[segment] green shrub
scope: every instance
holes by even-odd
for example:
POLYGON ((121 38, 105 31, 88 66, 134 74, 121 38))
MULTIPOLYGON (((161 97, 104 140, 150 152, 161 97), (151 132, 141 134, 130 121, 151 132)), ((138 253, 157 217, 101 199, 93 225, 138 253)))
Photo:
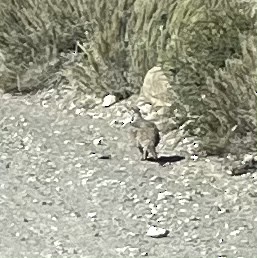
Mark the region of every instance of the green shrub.
MULTIPOLYGON (((134 78, 136 78, 135 73, 131 76, 129 67, 130 63, 129 48, 126 44, 127 30, 126 32, 128 21, 130 18, 135 0, 127 1, 112 0, 108 1, 96 0, 94 1, 88 1, 88 8, 90 20, 94 23, 94 31, 91 36, 91 40, 88 42, 81 41, 78 45, 85 55, 79 62, 69 64, 64 68, 64 73, 69 82, 73 84, 75 89, 79 89, 86 93, 93 93, 101 97, 107 94, 113 94, 117 95, 121 98, 124 98, 139 90, 140 83, 135 82, 134 78)), ((144 74, 140 74, 141 78, 144 74)))
MULTIPOLYGON (((61 83, 68 83, 75 93, 90 93, 101 97, 111 92, 123 98, 139 91, 143 78, 148 70, 157 64, 162 64, 170 81, 174 98, 170 112, 178 125, 182 125, 187 134, 197 136, 201 143, 201 147, 209 153, 219 153, 230 150, 233 140, 241 138, 249 132, 256 131, 256 32, 256 5, 255 1, 229 0, 161 0, 116 0, 104 1, 100 0, 1 0, 0 5, 0 70, 1 81, 0 87, 7 91, 14 90, 26 91, 43 87, 55 86, 61 83)), ((251 142, 257 144, 255 138, 251 142)))
POLYGON ((86 55, 84 59, 80 63, 67 67, 66 70, 72 70, 68 77, 70 82, 75 82, 76 87, 82 89, 86 92, 96 92, 101 96, 111 93, 125 97, 132 93, 138 93, 141 86, 145 75, 148 70, 157 64, 159 56, 163 55, 165 48, 160 27, 163 26, 168 11, 172 12, 174 10, 177 0, 162 0, 162 5, 156 0, 142 1, 144 0, 126 0, 128 1, 112 0, 108 1, 96 0, 93 6, 97 11, 90 10, 91 15, 90 20, 95 22, 94 31, 92 39, 89 43, 84 44, 83 50, 86 55), (106 11, 110 9, 110 13, 106 11))
MULTIPOLYGON (((170 77, 169 68, 176 67, 176 84, 173 83, 173 89, 179 98, 181 107, 177 106, 178 111, 186 107, 188 112, 185 130, 191 135, 197 136, 201 142, 201 147, 209 153, 220 153, 234 148, 229 144, 234 138, 243 137, 248 132, 256 131, 256 62, 256 12, 253 3, 249 2, 220 0, 215 2, 203 0, 186 0, 179 3, 176 8, 170 26, 167 26, 166 33, 170 34, 171 41, 165 45, 168 57, 163 66, 170 77)), ((256 144, 255 137, 252 144, 256 144)))
POLYGON ((0 26, 0 47, 4 60, 3 69, 1 75, 1 83, 0 87, 7 91, 14 90, 26 91, 43 87, 49 87, 60 80, 62 76, 58 73, 62 63, 60 59, 59 53, 69 50, 75 50, 75 46, 76 40, 81 39, 87 40, 87 35, 84 33, 91 27, 88 21, 87 13, 82 6, 83 2, 79 1, 57 0, 53 1, 27 0, 13 0, 11 1, 2 1, 0 12, 1 19, 0 26))

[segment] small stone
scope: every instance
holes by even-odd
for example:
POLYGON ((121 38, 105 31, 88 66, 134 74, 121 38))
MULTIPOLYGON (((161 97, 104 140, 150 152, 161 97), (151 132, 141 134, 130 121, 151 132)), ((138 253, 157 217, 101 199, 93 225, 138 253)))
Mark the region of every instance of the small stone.
POLYGON ((229 213, 229 210, 224 208, 220 208, 220 211, 219 209, 218 214, 229 213))
POLYGON ((49 227, 52 229, 50 230, 57 232, 58 230, 58 228, 54 226, 49 227))
POLYGON ((112 95, 108 94, 110 95, 105 96, 103 100, 102 105, 104 107, 108 107, 115 103, 117 101, 116 96, 112 95))
POLYGON ((144 103, 143 105, 140 105, 140 109, 142 113, 147 114, 151 113, 152 107, 152 105, 148 103, 144 103))
POLYGON ((125 118, 125 119, 121 121, 122 127, 124 127, 131 122, 131 117, 129 117, 125 118))
POLYGON ((79 168, 83 165, 79 163, 75 164, 76 169, 77 168, 79 168))
POLYGON ((158 200, 162 200, 166 198, 168 196, 173 196, 171 192, 165 191, 160 193, 159 192, 157 199, 158 200))
POLYGON ((94 138, 93 143, 96 147, 98 145, 102 145, 103 137, 99 137, 101 138, 95 139, 94 138))
POLYGON ((248 163, 254 160, 254 156, 250 154, 246 154, 245 156, 244 154, 243 163, 242 161, 243 164, 248 163))
POLYGON ((60 246, 61 244, 62 243, 58 240, 54 241, 54 243, 55 246, 60 246))
POLYGON ((97 213, 95 212, 91 212, 86 215, 90 218, 96 218, 97 217, 97 213))
POLYGON ((77 115, 81 114, 82 110, 83 109, 78 108, 76 109, 75 110, 75 114, 77 115))
POLYGON ((190 221, 189 217, 188 219, 187 217, 184 221, 185 223, 189 223, 190 221))
POLYGON ((72 110, 77 107, 76 106, 73 102, 72 102, 71 101, 69 108, 67 109, 72 110))
POLYGON ((81 183, 83 186, 87 184, 88 179, 86 178, 85 178, 81 180, 81 183))
POLYGON ((192 160, 196 161, 199 157, 196 155, 192 155, 191 158, 192 160))
POLYGON ((86 142, 75 142, 76 145, 82 146, 86 145, 86 142))
POLYGON ((161 228, 155 226, 151 226, 148 230, 146 234, 146 235, 154 238, 158 238, 165 237, 169 234, 169 230, 161 228))
POLYGON ((157 214, 158 213, 157 209, 153 208, 151 210, 152 215, 153 214, 157 214))
POLYGON ((240 234, 240 231, 238 230, 235 230, 231 232, 230 233, 231 236, 236 236, 240 234))
POLYGON ((159 189, 161 189, 163 185, 164 184, 159 184, 154 188, 159 189))

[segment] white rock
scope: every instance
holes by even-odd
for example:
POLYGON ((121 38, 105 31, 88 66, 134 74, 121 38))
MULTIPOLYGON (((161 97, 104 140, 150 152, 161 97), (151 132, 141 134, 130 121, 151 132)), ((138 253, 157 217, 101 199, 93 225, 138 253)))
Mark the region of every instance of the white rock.
POLYGON ((72 110, 77 107, 76 106, 74 103, 74 102, 71 102, 69 108, 67 109, 72 110))
POLYGON ((169 233, 170 232, 166 229, 161 228, 153 226, 151 226, 148 230, 146 234, 146 235, 151 237, 156 238, 166 237, 169 233))
POLYGON ((172 193, 167 191, 163 191, 165 192, 160 192, 158 195, 157 200, 162 200, 166 198, 168 196, 172 196, 172 193))
POLYGON ((75 114, 78 115, 82 112, 82 109, 78 108, 76 109, 75 110, 75 114))
POLYGON ((191 158, 192 160, 196 161, 199 157, 196 155, 192 155, 191 158))
POLYGON ((86 215, 90 218, 96 218, 97 217, 97 213, 95 212, 91 212, 86 215))
POLYGON ((243 164, 250 162, 254 160, 254 156, 250 154, 246 154, 245 156, 244 154, 243 164))
POLYGON ((231 232, 230 233, 231 236, 236 236, 240 234, 240 231, 239 230, 236 230, 231 232))
POLYGON ((115 95, 108 95, 104 97, 102 104, 103 107, 108 107, 115 103, 117 100, 115 95))
POLYGON ((102 145, 102 143, 103 137, 99 137, 101 138, 95 139, 94 138, 93 143, 96 147, 98 145, 102 145))
POLYGON ((126 247, 120 248, 116 248, 115 250, 120 254, 121 254, 125 253, 128 249, 129 248, 127 245, 126 247))
POLYGON ((79 163, 75 164, 76 169, 77 168, 79 168, 83 165, 79 163))
POLYGON ((151 113, 152 107, 152 105, 148 103, 146 103, 142 105, 141 104, 140 109, 141 113, 147 114, 151 113))
POLYGON ((88 179, 86 178, 85 178, 81 180, 81 183, 83 186, 87 184, 88 179))
POLYGON ((156 66, 152 68, 146 73, 144 80, 143 85, 140 91, 140 97, 138 101, 138 102, 142 101, 151 103, 154 106, 161 106, 159 107, 167 106, 171 106, 172 101, 171 98, 170 90, 171 86, 167 77, 161 67, 156 66))

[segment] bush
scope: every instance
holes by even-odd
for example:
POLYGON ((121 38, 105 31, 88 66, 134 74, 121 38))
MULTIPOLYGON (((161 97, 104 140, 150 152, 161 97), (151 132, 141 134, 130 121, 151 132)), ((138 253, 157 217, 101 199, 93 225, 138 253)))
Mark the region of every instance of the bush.
POLYGON ((90 20, 95 22, 92 40, 88 43, 82 41, 85 58, 79 63, 67 67, 66 71, 72 70, 68 77, 70 82, 74 82, 76 86, 86 92, 97 91, 97 94, 101 96, 108 94, 113 94, 118 95, 122 98, 134 93, 138 93, 143 81, 144 76, 149 69, 157 64, 159 56, 163 54, 164 47, 160 27, 164 24, 167 11, 172 12, 177 1, 175 0, 162 0, 161 6, 157 0, 151 0, 147 1, 141 0, 126 0, 128 1, 112 0, 108 1, 96 0, 92 10, 90 20), (110 10, 111 15, 105 10, 110 10))
MULTIPOLYGON (((187 134, 196 136, 200 139, 202 148, 209 153, 219 153, 230 150, 231 143, 235 139, 240 139, 249 132, 256 131, 256 25, 256 2, 243 0, 178 0, 152 0, 49 0, 45 1, 35 0, 2 0, 0 4, 0 14, 2 18, 0 22, 0 70, 1 82, 0 87, 8 91, 13 90, 26 91, 43 87, 52 87, 62 83, 68 83, 75 93, 93 94, 102 97, 109 93, 117 94, 121 99, 138 92, 147 71, 158 63, 162 64, 172 86, 172 95, 174 99, 170 113, 178 125, 182 125, 187 134)), ((255 137, 251 143, 256 144, 255 137)))
MULTIPOLYGON (((169 41, 166 45, 166 49, 168 57, 164 62, 163 66, 169 76, 171 76, 169 69, 176 67, 176 83, 172 82, 174 91, 179 98, 180 103, 177 107, 178 111, 188 109, 185 129, 189 134, 197 136, 201 142, 201 147, 209 153, 219 153, 229 151, 233 148, 229 143, 236 138, 241 138, 248 132, 256 131, 256 62, 256 10, 251 2, 221 0, 216 2, 203 0, 192 1, 186 0, 180 2, 175 9, 171 23, 167 27, 165 33, 170 35, 169 41)), ((256 145, 255 136, 251 144, 256 145)))
POLYGON ((62 63, 59 53, 71 50, 75 51, 75 44, 77 39, 82 39, 87 40, 87 36, 84 32, 90 29, 86 9, 82 8, 80 1, 57 0, 53 1, 27 0, 14 0, 10 1, 2 1, 0 11, 1 18, 0 27, 1 36, 0 41, 1 56, 3 57, 3 61, 1 73, 1 83, 0 87, 7 91, 15 90, 28 91, 42 87, 49 87, 60 81, 62 75, 58 73, 62 63))

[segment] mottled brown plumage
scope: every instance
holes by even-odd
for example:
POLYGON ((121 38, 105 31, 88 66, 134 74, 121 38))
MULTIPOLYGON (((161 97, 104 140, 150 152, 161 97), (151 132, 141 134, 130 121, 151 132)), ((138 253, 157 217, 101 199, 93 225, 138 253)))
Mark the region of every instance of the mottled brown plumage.
POLYGON ((142 160, 146 160, 148 156, 149 152, 156 161, 157 159, 156 146, 159 144, 160 140, 160 136, 159 131, 156 125, 152 122, 145 120, 142 116, 139 109, 137 108, 132 108, 132 113, 133 111, 131 123, 132 127, 131 132, 134 139, 136 143, 136 145, 140 152, 142 156, 142 160))

